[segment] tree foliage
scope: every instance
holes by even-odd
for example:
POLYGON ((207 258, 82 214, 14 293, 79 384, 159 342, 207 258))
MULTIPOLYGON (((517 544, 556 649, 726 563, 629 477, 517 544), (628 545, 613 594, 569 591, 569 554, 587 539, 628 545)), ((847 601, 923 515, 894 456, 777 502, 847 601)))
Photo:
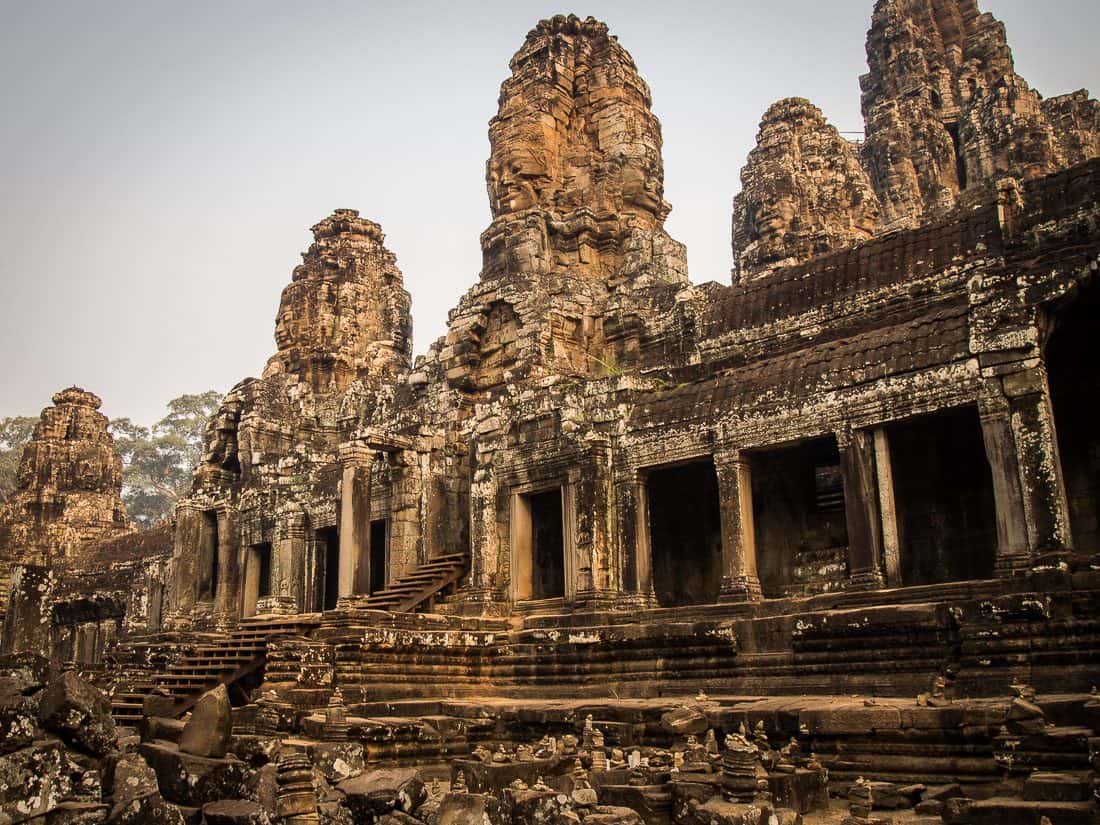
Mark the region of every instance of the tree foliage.
POLYGON ((38 417, 14 416, 0 419, 0 501, 6 500, 16 488, 18 468, 25 444, 32 438, 34 428, 38 421, 38 417))
POLYGON ((177 500, 189 487, 193 471, 201 456, 207 421, 217 410, 223 396, 213 390, 198 394, 185 394, 168 402, 166 415, 149 429, 125 417, 111 420, 111 431, 124 465, 123 499, 129 516, 144 528, 171 514, 177 500))

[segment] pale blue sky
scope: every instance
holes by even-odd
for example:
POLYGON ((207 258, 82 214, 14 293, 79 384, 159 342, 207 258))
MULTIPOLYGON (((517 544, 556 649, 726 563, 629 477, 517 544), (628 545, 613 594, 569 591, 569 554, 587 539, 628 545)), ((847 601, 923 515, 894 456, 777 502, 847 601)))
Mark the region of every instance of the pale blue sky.
MULTIPOLYGON (((337 207, 352 207, 381 223, 413 297, 415 348, 419 354, 443 331, 447 311, 478 275, 478 237, 489 221, 484 181, 488 125, 510 58, 537 19, 568 11, 604 19, 630 52, 651 87, 665 138, 666 197, 674 207, 667 229, 687 245, 692 280, 729 282, 731 200, 761 115, 772 101, 790 95, 809 97, 842 130, 860 130, 858 76, 865 71, 864 41, 874 0, 851 0, 651 4, 602 0, 571 8, 530 0, 490 0, 476 3, 264 2, 61 2, 0 0, 0 249, 0 350, 5 366, 0 386, 0 415, 37 413, 55 390, 76 383, 103 396, 106 414, 153 422, 171 396, 213 388, 221 390, 260 370, 273 349, 273 320, 281 290, 310 240, 308 227, 337 207)), ((1005 21, 1020 73, 1047 97, 1084 87, 1100 93, 1100 67, 1094 39, 1100 28, 1100 3, 1069 0, 987 0, 982 6, 1005 21)))

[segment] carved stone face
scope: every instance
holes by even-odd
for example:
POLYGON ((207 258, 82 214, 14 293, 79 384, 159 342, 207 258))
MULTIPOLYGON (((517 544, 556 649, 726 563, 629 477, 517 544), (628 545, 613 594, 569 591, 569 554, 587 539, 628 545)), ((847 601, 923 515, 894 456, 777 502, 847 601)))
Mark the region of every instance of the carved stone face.
POLYGON ((753 227, 756 235, 759 239, 761 244, 767 245, 781 241, 789 232, 794 219, 797 214, 797 205, 793 197, 786 195, 780 195, 762 202, 754 212, 753 227))
POLYGON ((520 211, 536 206, 538 199, 534 182, 545 178, 547 172, 546 165, 540 161, 532 150, 526 147, 517 147, 506 153, 494 164, 493 177, 495 181, 495 193, 499 210, 511 212, 520 211))

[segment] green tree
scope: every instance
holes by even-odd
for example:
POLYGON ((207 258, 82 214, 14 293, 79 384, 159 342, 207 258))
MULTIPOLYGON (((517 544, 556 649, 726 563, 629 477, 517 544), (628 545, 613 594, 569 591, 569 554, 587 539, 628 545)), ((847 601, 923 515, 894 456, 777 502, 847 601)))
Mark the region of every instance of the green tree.
POLYGON ((124 481, 123 498, 129 516, 144 528, 170 515, 178 498, 188 490, 193 472, 201 457, 207 422, 218 409, 222 396, 213 390, 199 394, 186 394, 169 401, 167 415, 150 428, 137 424, 127 417, 111 421, 111 430, 124 465, 124 481))
POLYGON ((0 501, 6 500, 16 488, 18 468, 24 447, 31 439, 38 417, 14 416, 0 419, 0 501))

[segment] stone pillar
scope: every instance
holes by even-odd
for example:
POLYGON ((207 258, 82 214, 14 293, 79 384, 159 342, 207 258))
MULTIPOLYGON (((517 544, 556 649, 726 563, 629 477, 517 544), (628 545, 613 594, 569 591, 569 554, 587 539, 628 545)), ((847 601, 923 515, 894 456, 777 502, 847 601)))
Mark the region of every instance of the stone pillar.
POLYGON ((563 500, 563 518, 567 529, 572 525, 576 547, 578 551, 574 566, 576 570, 574 590, 576 600, 590 606, 611 604, 621 591, 618 565, 614 556, 613 534, 611 524, 615 515, 612 487, 612 453, 610 443, 592 445, 589 462, 584 470, 571 476, 563 500))
POLYGON ((985 449, 991 472, 996 514, 997 544, 995 569, 999 576, 1009 576, 1031 567, 1031 558, 1027 521, 1009 400, 1005 395, 1000 380, 988 381, 978 405, 985 449))
POLYGON ((719 602, 744 602, 761 600, 762 593, 757 572, 754 519, 753 514, 751 465, 747 456, 740 451, 714 454, 714 461, 718 482, 720 517, 722 541, 722 578, 719 602))
POLYGON ((1068 506, 1064 484, 1046 373, 1042 364, 1003 377, 1003 388, 1008 401, 1019 472, 1029 545, 1033 557, 1043 553, 1065 551, 1072 548, 1068 506))
POLYGON ((217 520, 217 567, 218 573, 215 594, 215 615, 218 625, 223 628, 233 625, 239 619, 240 591, 244 558, 241 554, 239 520, 236 510, 224 507, 218 509, 217 520))
POLYGON ((56 581, 52 570, 45 566, 21 565, 12 568, 8 598, 0 642, 0 654, 31 652, 48 657, 52 649, 52 618, 53 596, 56 581))
POLYGON ((900 567, 900 535, 895 496, 889 440, 886 431, 880 427, 873 432, 874 444, 874 453, 879 509, 881 516, 882 549, 886 584, 889 588, 902 586, 900 567))
POLYGON ((370 449, 360 446, 341 449, 343 469, 340 493, 339 524, 339 564, 338 597, 346 597, 358 593, 368 593, 370 576, 369 560, 370 508, 370 470, 374 455, 370 449))
POLYGON ((173 556, 171 569, 170 604, 169 625, 174 628, 185 629, 191 627, 192 613, 196 602, 198 577, 197 572, 198 555, 203 533, 203 511, 195 505, 181 504, 177 509, 173 556))
POLYGON ((305 562, 307 549, 305 515, 300 506, 292 505, 277 512, 276 534, 272 555, 272 600, 275 606, 275 612, 284 615, 311 611, 313 606, 304 604, 304 596, 308 589, 305 585, 305 576, 313 573, 307 572, 305 562))
POLYGON ((866 430, 837 433, 844 489, 845 513, 848 536, 849 589, 868 590, 882 588, 885 584, 883 574, 883 559, 879 495, 875 473, 875 446, 873 432, 866 430))
POLYGON ((501 614, 506 612, 511 584, 505 577, 501 562, 502 540, 508 541, 502 534, 512 502, 508 491, 499 491, 497 478, 492 465, 492 457, 495 450, 481 442, 473 442, 471 446, 471 480, 469 494, 469 508, 470 573, 466 582, 459 592, 461 603, 459 609, 465 613, 501 614))

